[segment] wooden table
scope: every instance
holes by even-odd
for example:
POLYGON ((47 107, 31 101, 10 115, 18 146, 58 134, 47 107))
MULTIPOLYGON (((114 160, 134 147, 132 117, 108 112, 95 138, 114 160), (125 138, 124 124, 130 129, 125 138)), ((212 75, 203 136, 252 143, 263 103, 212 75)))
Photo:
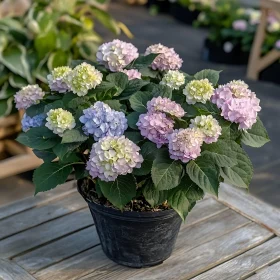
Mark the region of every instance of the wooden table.
POLYGON ((272 207, 239 190, 225 185, 221 188, 219 202, 210 196, 198 203, 189 216, 187 222, 183 224, 172 256, 161 265, 146 269, 132 269, 118 265, 106 258, 102 251, 93 221, 86 204, 79 195, 74 187, 74 183, 70 182, 50 192, 26 199, 0 209, 0 279, 9 280, 63 280, 82 279, 107 280, 111 279, 116 280, 132 279, 145 280, 160 279, 169 280, 173 279, 218 280, 242 279, 259 280, 280 280, 280 210, 272 207))

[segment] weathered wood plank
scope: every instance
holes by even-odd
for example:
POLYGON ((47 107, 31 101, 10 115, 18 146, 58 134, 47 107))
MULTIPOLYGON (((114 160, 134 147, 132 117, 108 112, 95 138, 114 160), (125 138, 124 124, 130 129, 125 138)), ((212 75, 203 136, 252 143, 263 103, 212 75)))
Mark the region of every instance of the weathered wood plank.
POLYGON ((280 278, 280 262, 278 262, 274 264, 270 266, 269 266, 258 272, 254 275, 246 279, 251 280, 276 280, 280 278))
MULTIPOLYGON (((177 255, 176 251, 180 251, 183 244, 189 251, 202 243, 222 235, 243 225, 247 224, 249 220, 229 209, 198 223, 193 223, 188 226, 188 224, 182 225, 182 233, 179 234, 174 254, 177 255), (210 225, 210 229, 206 227, 210 225), (228 220, 232 221, 229 224, 228 220)), ((84 278, 87 279, 107 279, 105 280, 114 279, 126 279, 127 275, 123 275, 123 273, 131 272, 127 268, 123 271, 123 266, 119 266, 112 262, 103 262, 100 267, 89 267, 89 271, 82 271, 80 276, 90 274, 84 278)), ((41 275, 44 274, 46 278, 51 277, 61 279, 71 279, 69 274, 58 274, 56 271, 54 276, 52 271, 58 270, 65 272, 58 264, 51 271, 51 267, 47 269, 48 273, 42 271, 38 273, 41 275)), ((71 265, 67 264, 69 260, 66 260, 61 263, 62 267, 71 265)), ((95 253, 89 256, 95 263, 95 253)), ((193 212, 198 212, 202 214, 202 212, 198 211, 198 208, 194 208, 193 212)), ((80 259, 80 254, 75 257, 80 259)), ((71 264, 74 261, 70 259, 71 264)))
POLYGON ((34 197, 27 198, 8 205, 0 208, 0 220, 2 219, 18 213, 35 207, 43 203, 46 203, 54 199, 58 199, 63 197, 63 196, 67 195, 76 191, 76 181, 72 181, 64 184, 48 192, 40 193, 34 197))
POLYGON ((65 235, 76 231, 94 224, 90 213, 88 209, 83 209, 81 210, 45 223, 12 236, 7 238, 0 241, 0 256, 3 258, 9 258, 14 257, 26 251, 51 241, 61 237, 65 235))
POLYGON ((263 202, 241 190, 225 184, 222 185, 219 191, 219 200, 221 201, 231 208, 240 213, 246 216, 260 224, 263 225, 276 234, 280 236, 280 209, 275 208, 263 202))
MULTIPOLYGON (((243 254, 220 265, 192 279, 195 280, 206 280, 218 278, 220 280, 228 280, 243 279, 262 267, 266 266, 271 263, 280 258, 280 237, 276 237, 248 251, 243 254)), ((265 279, 278 279, 276 278, 262 278, 265 279)), ((280 277, 280 269, 278 274, 280 277)))
POLYGON ((35 208, 25 211, 13 216, 7 218, 0 221, 0 239, 4 238, 22 231, 53 219, 70 213, 86 207, 86 203, 79 194, 80 193, 76 192, 68 195, 58 200, 54 200, 47 204, 42 204, 35 208))
POLYGON ((175 280, 184 279, 189 279, 198 275, 226 261, 239 255, 248 250, 261 244, 273 236, 273 233, 254 223, 245 226, 204 244, 200 245, 189 251, 187 247, 183 248, 177 253, 172 256, 163 264, 153 268, 148 269, 132 270, 131 272, 131 276, 126 278, 131 280, 150 279, 148 280, 163 279, 175 280))
POLYGON ((25 254, 15 258, 12 260, 14 261, 30 273, 33 274, 40 269, 44 268, 61 261, 74 255, 84 251, 95 246, 99 244, 99 238, 95 226, 91 226, 87 228, 79 231, 55 241, 47 244, 25 254))
POLYGON ((29 274, 19 266, 13 262, 8 260, 1 260, 0 258, 0 279, 3 280, 36 280, 34 277, 29 274))

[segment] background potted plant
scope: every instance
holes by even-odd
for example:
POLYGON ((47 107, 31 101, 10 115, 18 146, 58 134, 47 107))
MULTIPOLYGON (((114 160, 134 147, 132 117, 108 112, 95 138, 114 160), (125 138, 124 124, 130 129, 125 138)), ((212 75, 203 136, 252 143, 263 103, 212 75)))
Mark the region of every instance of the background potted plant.
POLYGON ((16 139, 21 143, 32 148, 35 154, 45 161, 34 173, 33 180, 36 186, 36 193, 49 190, 64 182, 73 170, 78 181, 78 189, 88 204, 94 219, 104 252, 111 259, 120 264, 135 267, 153 266, 160 263, 170 256, 181 224, 198 200, 202 199, 206 192, 218 197, 219 185, 222 181, 247 189, 253 174, 253 168, 249 158, 243 149, 242 144, 254 147, 260 147, 269 141, 268 134, 257 116, 260 109, 259 100, 243 81, 234 81, 222 86, 218 86, 219 72, 207 69, 199 72, 192 76, 180 71, 182 60, 174 50, 160 44, 149 46, 144 55, 139 55, 137 48, 130 43, 114 40, 99 47, 97 54, 97 63, 77 61, 71 67, 60 67, 53 70, 48 76, 50 92, 45 92, 37 85, 25 87, 16 93, 15 100, 17 108, 27 110, 22 122, 25 131, 16 139))

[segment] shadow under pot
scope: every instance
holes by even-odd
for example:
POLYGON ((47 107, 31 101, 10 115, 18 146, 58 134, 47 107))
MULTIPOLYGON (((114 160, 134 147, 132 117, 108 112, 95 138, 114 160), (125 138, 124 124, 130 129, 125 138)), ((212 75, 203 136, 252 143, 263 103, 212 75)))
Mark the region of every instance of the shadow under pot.
POLYGON ((202 52, 202 59, 205 61, 210 61, 210 62, 227 64, 236 65, 245 65, 248 63, 249 57, 249 52, 244 52, 242 51, 240 46, 238 45, 234 45, 230 42, 226 42, 222 44, 218 44, 215 42, 211 41, 207 38, 204 42, 204 44, 202 52))
POLYGON ((197 19, 200 12, 197 10, 190 10, 186 7, 184 7, 177 3, 171 3, 170 6, 170 13, 175 19, 189 25, 193 25, 191 24, 197 19))
POLYGON ((259 76, 259 80, 271 82, 278 84, 280 84, 279 74, 280 72, 280 64, 279 60, 278 60, 266 68, 262 71, 261 71, 259 76))
POLYGON ((78 181, 78 191, 88 204, 91 213, 99 236, 102 248, 106 256, 113 261, 121 265, 138 268, 154 266, 160 264, 170 256, 174 247, 182 221, 178 214, 173 210, 165 210, 157 212, 150 212, 122 211, 111 208, 88 200, 82 190, 82 181, 78 181))

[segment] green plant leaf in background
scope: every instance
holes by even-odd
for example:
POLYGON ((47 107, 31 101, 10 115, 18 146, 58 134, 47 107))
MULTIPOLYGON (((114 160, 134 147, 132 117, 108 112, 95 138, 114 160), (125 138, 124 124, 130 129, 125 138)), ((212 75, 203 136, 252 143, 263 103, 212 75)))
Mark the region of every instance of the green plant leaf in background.
POLYGON ((141 113, 146 113, 147 111, 147 102, 151 100, 153 97, 151 93, 149 92, 142 92, 140 91, 132 95, 129 99, 130 104, 134 111, 141 113))
POLYGON ((157 189, 155 187, 152 181, 153 180, 148 180, 148 181, 144 187, 143 190, 143 194, 148 203, 153 207, 162 203, 167 200, 169 191, 167 190, 160 191, 157 189))
POLYGON ((218 83, 219 79, 219 75, 221 71, 219 71, 208 69, 206 69, 199 72, 194 75, 194 78, 198 80, 204 79, 208 79, 214 86, 218 83))
POLYGON ((138 126, 136 125, 137 121, 138 123, 139 117, 141 113, 137 112, 134 112, 130 113, 130 114, 126 116, 128 124, 129 127, 133 129, 138 130, 138 126))
POLYGON ((52 30, 48 31, 50 32, 44 33, 42 34, 37 37, 36 38, 34 43, 36 51, 38 54, 39 59, 43 59, 46 55, 47 54, 52 52, 56 47, 56 42, 57 34, 52 30))
POLYGON ((63 133, 62 140, 62 144, 68 143, 79 142, 83 142, 87 140, 88 138, 88 136, 84 135, 80 130, 76 129, 71 129, 73 130, 68 130, 63 133))

